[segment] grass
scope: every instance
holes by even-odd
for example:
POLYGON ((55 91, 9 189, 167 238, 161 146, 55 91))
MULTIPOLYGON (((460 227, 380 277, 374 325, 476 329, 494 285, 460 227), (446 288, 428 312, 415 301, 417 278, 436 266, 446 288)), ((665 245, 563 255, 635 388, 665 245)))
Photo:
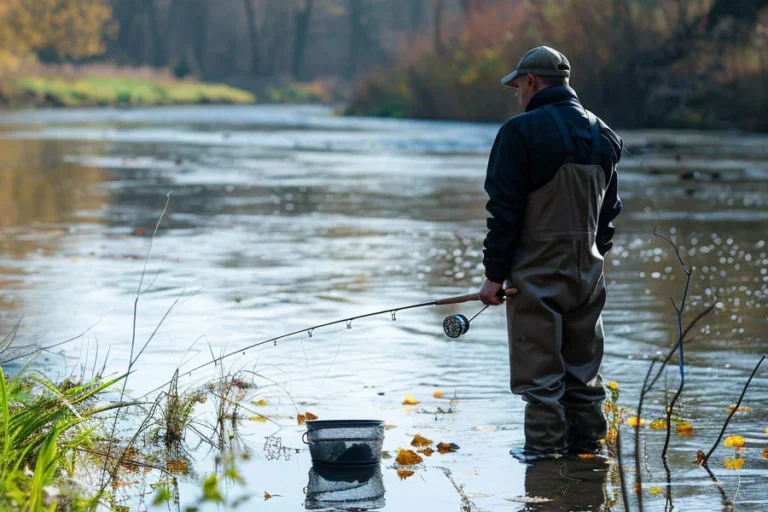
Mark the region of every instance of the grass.
POLYGON ((3 87, 0 96, 4 102, 12 106, 53 106, 57 107, 177 105, 182 104, 250 104, 256 102, 256 97, 252 93, 225 85, 175 80, 169 78, 111 77, 90 76, 77 78, 38 76, 31 76, 11 79, 3 87))

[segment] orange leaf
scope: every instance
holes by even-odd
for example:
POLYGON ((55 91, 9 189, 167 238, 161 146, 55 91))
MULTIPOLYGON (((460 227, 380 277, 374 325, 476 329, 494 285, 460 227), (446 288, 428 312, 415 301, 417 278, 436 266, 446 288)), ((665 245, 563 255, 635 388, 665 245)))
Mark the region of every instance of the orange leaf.
POLYGON ((578 455, 578 457, 581 459, 588 460, 597 458, 596 457, 596 455, 592 453, 583 453, 578 455))
POLYGON ((735 404, 729 406, 729 411, 732 412, 735 408, 737 413, 738 412, 752 412, 753 408, 746 406, 739 406, 737 410, 737 408, 735 404))
POLYGON ((402 405, 415 405, 419 404, 419 402, 416 398, 411 395, 406 395, 403 402, 402 401, 402 405))
POLYGON ((698 450, 696 459, 693 463, 698 466, 702 464, 704 462, 705 456, 704 452, 702 450, 698 450))
POLYGON ((444 393, 442 390, 438 390, 433 393, 433 397, 436 398, 442 398, 444 397, 444 393))
POLYGON ((306 423, 306 416, 302 414, 298 414, 297 417, 297 421, 298 425, 302 425, 306 423))
POLYGON ((266 491, 264 493, 264 500, 266 501, 273 497, 266 491))
POLYGON ((318 418, 319 417, 315 415, 310 412, 305 412, 306 421, 307 420, 317 420, 318 418))
POLYGON ((762 456, 766 459, 768 459, 768 448, 765 448, 762 453, 762 456))
POLYGON ((423 437, 419 434, 416 434, 410 444, 415 447, 420 447, 429 446, 433 444, 433 441, 427 438, 423 437))
POLYGON ((687 422, 682 422, 677 425, 677 431, 679 435, 684 436, 693 436, 694 426, 687 422))
POLYGON ((437 449, 440 454, 445 454, 454 452, 458 450, 459 448, 460 447, 453 443, 446 443, 442 442, 437 445, 437 449))
POLYGON ((396 460, 397 464, 406 466, 418 464, 423 462, 423 458, 416 453, 410 450, 401 450, 398 454, 396 460))
POLYGON ((429 457, 434 453, 434 450, 430 448, 425 448, 421 450, 418 450, 417 452, 426 456, 429 457))
POLYGON ((401 480, 404 480, 414 475, 414 471, 411 470, 401 469, 396 471, 401 480))

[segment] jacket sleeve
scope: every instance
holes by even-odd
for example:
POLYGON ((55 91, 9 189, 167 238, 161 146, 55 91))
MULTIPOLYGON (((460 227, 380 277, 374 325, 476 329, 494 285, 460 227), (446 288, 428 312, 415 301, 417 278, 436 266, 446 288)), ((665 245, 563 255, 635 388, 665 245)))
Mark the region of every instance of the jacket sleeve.
POLYGON ((492 282, 503 283, 511 271, 512 258, 522 221, 529 190, 529 179, 528 160, 525 142, 521 133, 512 123, 508 122, 499 130, 490 155, 485 183, 485 189, 489 197, 486 207, 489 214, 487 222, 488 232, 484 242, 484 263, 486 277, 492 282))
POLYGON ((618 216, 622 209, 622 204, 618 192, 618 173, 615 167, 621 157, 623 146, 623 142, 617 137, 617 143, 614 147, 615 151, 614 159, 611 163, 613 170, 604 198, 598 221, 598 229, 596 243, 598 251, 604 256, 613 246, 612 239, 615 232, 615 228, 613 222, 618 216))

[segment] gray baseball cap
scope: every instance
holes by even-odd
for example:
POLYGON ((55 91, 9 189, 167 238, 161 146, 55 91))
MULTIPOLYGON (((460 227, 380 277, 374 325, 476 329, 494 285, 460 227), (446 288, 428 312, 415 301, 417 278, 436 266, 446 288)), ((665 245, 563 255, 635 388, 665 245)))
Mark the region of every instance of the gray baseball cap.
POLYGON ((566 57, 558 51, 546 46, 539 46, 527 52, 522 58, 513 72, 506 76, 501 81, 501 85, 515 88, 517 87, 513 82, 516 78, 529 74, 546 78, 566 78, 570 77, 570 64, 566 57))

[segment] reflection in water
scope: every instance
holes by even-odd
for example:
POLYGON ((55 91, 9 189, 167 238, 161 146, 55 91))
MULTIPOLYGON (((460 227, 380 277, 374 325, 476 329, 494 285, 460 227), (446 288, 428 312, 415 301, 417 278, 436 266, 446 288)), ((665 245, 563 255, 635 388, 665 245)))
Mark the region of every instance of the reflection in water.
POLYGON ((527 498, 530 502, 525 510, 546 512, 550 511, 601 510, 606 501, 606 480, 609 470, 609 465, 604 461, 596 459, 593 460, 544 460, 531 465, 526 469, 525 484, 527 498))
POLYGON ((331 507, 335 510, 353 510, 357 511, 381 509, 385 506, 385 492, 380 465, 364 466, 332 466, 316 464, 309 472, 309 480, 306 497, 305 506, 307 510, 321 510, 331 507))

